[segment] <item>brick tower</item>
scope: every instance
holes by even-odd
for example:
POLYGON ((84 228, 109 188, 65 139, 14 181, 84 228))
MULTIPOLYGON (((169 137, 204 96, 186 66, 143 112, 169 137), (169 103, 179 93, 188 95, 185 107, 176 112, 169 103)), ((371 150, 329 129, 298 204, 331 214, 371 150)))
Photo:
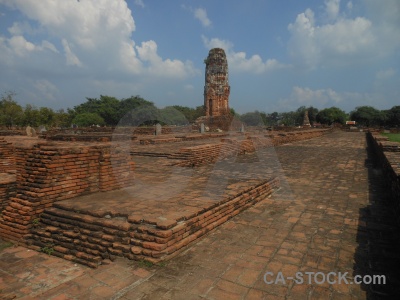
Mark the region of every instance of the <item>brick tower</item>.
POLYGON ((205 116, 210 117, 228 116, 230 112, 229 109, 229 100, 230 88, 228 80, 228 67, 226 55, 224 50, 220 48, 214 48, 209 51, 208 57, 205 60, 206 67, 205 72, 204 100, 205 116))
POLYGON ((311 127, 310 121, 309 120, 308 111, 307 109, 304 113, 303 123, 303 127, 311 127))

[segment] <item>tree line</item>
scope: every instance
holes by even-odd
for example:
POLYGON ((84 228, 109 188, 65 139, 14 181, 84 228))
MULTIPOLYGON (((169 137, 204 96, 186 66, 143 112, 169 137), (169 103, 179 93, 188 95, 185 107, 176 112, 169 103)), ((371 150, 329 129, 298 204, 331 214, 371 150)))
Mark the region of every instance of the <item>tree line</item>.
MULTIPOLYGON (((128 98, 118 99, 114 97, 102 95, 98 98, 86 98, 85 102, 71 108, 56 110, 46 107, 37 107, 28 103, 24 108, 15 101, 13 92, 2 95, 0 102, 0 126, 5 126, 9 128, 16 126, 29 126, 37 127, 41 125, 49 127, 70 127, 72 123, 81 126, 99 125, 103 126, 132 125, 130 126, 149 125, 157 122, 170 125, 183 125, 192 123, 199 117, 204 115, 204 106, 198 106, 194 108, 176 105, 170 106, 160 109, 155 106, 153 102, 146 100, 139 96, 132 96, 128 98)), ((304 115, 307 110, 311 125, 319 124, 330 125, 334 123, 344 124, 348 120, 356 121, 360 126, 381 126, 396 127, 400 126, 400 106, 395 106, 388 110, 378 110, 370 106, 364 106, 358 107, 349 114, 337 107, 333 107, 320 110, 311 106, 309 107, 301 106, 295 111, 278 113, 274 112, 269 114, 257 111, 245 113, 240 115, 232 108, 230 113, 248 125, 257 125, 276 126, 280 125, 291 126, 299 126, 303 124, 304 115)))
POLYGON ((305 113, 307 110, 309 120, 312 125, 320 124, 323 125, 331 125, 335 123, 344 125, 348 121, 356 121, 356 124, 360 126, 373 127, 400 127, 400 106, 394 106, 390 109, 386 110, 379 110, 371 106, 364 106, 356 107, 352 112, 348 113, 336 107, 332 107, 319 110, 313 106, 308 107, 302 106, 295 111, 285 112, 281 113, 275 112, 268 114, 264 112, 255 111, 246 113, 241 115, 240 119, 248 125, 257 125, 264 124, 268 126, 276 126, 280 125, 291 126, 299 126, 303 125, 305 113))

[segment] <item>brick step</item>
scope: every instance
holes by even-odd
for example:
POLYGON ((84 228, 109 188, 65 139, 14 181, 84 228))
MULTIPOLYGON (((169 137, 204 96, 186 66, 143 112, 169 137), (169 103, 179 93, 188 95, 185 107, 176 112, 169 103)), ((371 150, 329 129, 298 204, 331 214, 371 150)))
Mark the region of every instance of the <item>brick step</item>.
POLYGON ((135 217, 102 215, 87 211, 77 211, 63 206, 61 202, 57 203, 42 214, 40 223, 32 229, 32 234, 28 240, 31 245, 46 252, 77 262, 85 264, 91 267, 97 267, 104 258, 114 259, 116 255, 135 260, 145 260, 155 263, 169 258, 175 255, 177 251, 188 244, 269 195, 279 184, 279 180, 274 179, 264 180, 239 192, 232 196, 201 210, 197 214, 190 218, 167 223, 154 223, 135 217))
POLYGON ((159 157, 163 157, 171 159, 186 159, 184 158, 191 156, 179 153, 163 153, 151 152, 135 151, 131 151, 130 154, 134 156, 140 156, 159 157))
POLYGON ((142 156, 159 157, 167 157, 171 154, 165 153, 151 152, 135 151, 130 151, 131 156, 132 155, 138 156, 142 156))

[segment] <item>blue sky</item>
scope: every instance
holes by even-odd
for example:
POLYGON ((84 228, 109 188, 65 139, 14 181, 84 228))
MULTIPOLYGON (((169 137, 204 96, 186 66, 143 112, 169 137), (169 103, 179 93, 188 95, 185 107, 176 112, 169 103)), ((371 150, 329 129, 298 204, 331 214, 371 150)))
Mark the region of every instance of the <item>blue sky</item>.
POLYGON ((203 104, 204 62, 210 48, 221 47, 227 52, 231 90, 230 106, 240 113, 257 110, 269 113, 294 110, 303 105, 311 105, 319 109, 336 106, 348 112, 358 106, 371 105, 379 109, 388 109, 400 103, 400 0, 303 0, 247 0, 158 1, 152 0, 0 0, 0 92, 14 91, 19 103, 51 107, 55 109, 72 107, 85 101, 85 97, 113 96, 120 98, 139 95, 161 107, 174 104, 194 107, 203 104))

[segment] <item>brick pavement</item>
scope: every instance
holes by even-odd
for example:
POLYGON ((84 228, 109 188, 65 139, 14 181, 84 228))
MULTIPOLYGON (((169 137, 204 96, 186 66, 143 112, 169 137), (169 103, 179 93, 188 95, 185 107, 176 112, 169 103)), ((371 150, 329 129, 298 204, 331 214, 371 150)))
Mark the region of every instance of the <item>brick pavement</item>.
POLYGON ((380 176, 366 150, 366 142, 364 133, 335 132, 316 139, 280 146, 275 149, 287 183, 276 193, 220 226, 187 248, 184 252, 162 265, 150 266, 143 263, 120 259, 94 270, 20 247, 4 249, 0 254, 0 295, 6 299, 218 299, 371 299, 377 298, 395 299, 399 294, 395 286, 399 277, 397 273, 398 229, 391 221, 391 211, 384 203, 386 195, 380 176), (286 276, 293 276, 297 271, 322 272, 349 272, 347 277, 350 282, 355 275, 376 274, 386 274, 391 285, 384 286, 370 286, 335 284, 296 284, 291 280, 277 284, 266 284, 262 277, 267 271, 276 273, 280 271, 286 276))

